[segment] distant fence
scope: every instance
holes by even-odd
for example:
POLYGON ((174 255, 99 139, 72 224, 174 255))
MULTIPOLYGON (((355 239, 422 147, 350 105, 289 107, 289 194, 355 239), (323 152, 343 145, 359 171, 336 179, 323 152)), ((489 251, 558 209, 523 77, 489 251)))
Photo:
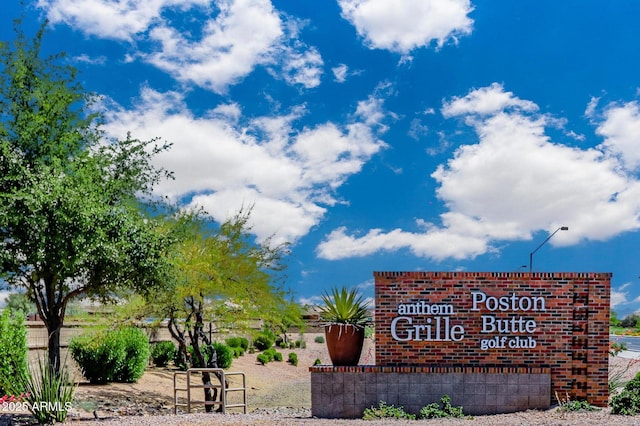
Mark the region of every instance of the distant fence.
MULTIPOLYGON (((48 333, 43 321, 26 321, 25 323, 27 330, 27 345, 29 350, 43 350, 48 348, 48 333)), ((71 322, 62 327, 60 337, 60 347, 64 348, 68 347, 69 343, 73 337, 77 336, 96 326, 96 323, 79 323, 71 322)), ((158 327, 144 327, 151 343, 162 341, 173 340, 167 326, 164 324, 158 327)))

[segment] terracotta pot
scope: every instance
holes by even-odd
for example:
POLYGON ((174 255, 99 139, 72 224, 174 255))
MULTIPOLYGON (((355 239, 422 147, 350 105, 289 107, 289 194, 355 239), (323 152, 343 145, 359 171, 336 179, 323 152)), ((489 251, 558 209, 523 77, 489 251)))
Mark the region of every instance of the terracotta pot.
POLYGON ((325 334, 328 351, 334 366, 350 366, 357 365, 362 351, 365 334, 365 327, 360 327, 349 324, 333 324, 325 326, 325 334))

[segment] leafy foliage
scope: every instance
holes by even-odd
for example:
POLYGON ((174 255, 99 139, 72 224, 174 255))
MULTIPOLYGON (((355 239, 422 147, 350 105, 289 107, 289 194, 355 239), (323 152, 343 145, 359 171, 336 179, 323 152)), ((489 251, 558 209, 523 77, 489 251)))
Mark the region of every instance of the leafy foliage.
POLYGON ((114 381, 126 383, 134 383, 143 375, 146 368, 150 353, 148 338, 144 331, 138 328, 130 327, 125 327, 109 333, 111 338, 117 341, 124 349, 124 357, 114 375, 114 381))
POLYGON ((85 378, 91 383, 124 382, 135 382, 143 375, 149 356, 149 345, 147 336, 142 330, 130 327, 125 327, 120 329, 105 331, 89 332, 73 338, 68 347, 73 358, 78 364, 85 378))
POLYGON ((376 407, 373 406, 365 409, 363 413, 363 420, 370 420, 387 419, 391 418, 396 419, 402 419, 415 420, 416 416, 412 414, 406 412, 403 407, 397 407, 393 405, 388 405, 385 401, 380 401, 378 406, 376 407))
POLYGON ((213 346, 216 352, 218 368, 227 369, 231 367, 233 360, 234 356, 234 352, 232 348, 228 346, 223 343, 213 343, 213 346))
POLYGON ((451 404, 451 398, 447 395, 443 395, 440 400, 440 404, 434 402, 434 403, 429 404, 421 409, 418 417, 421 419, 444 418, 460 418, 464 417, 463 411, 462 407, 453 407, 451 404))
POLYGON ((52 424, 56 422, 64 422, 68 412, 72 407, 77 384, 71 376, 70 371, 64 363, 58 371, 49 363, 38 358, 38 370, 29 369, 28 373, 15 376, 15 388, 11 390, 15 394, 17 389, 24 389, 22 400, 28 403, 32 414, 40 424, 52 424))
POLYGON ((270 336, 264 333, 259 333, 254 337, 253 342, 254 347, 258 350, 262 351, 267 350, 273 346, 274 342, 273 338, 270 336))
POLYGON ((325 343, 325 340, 323 336, 316 336, 314 340, 315 343, 325 343))
POLYGON ((23 317, 20 312, 16 313, 6 309, 0 315, 0 396, 4 395, 8 393, 17 394, 21 393, 23 389, 12 389, 11 393, 8 390, 14 377, 25 376, 27 372, 27 356, 28 350, 26 336, 26 329, 23 317))
POLYGON ((81 296, 108 299, 118 287, 149 291, 164 279, 166 241, 156 229, 156 221, 144 214, 153 186, 169 174, 152 166, 150 158, 169 147, 152 141, 140 141, 128 135, 125 140, 113 141, 104 140, 100 125, 102 118, 94 109, 96 97, 83 90, 72 67, 61 65, 63 54, 41 59, 40 50, 46 26, 46 21, 32 40, 28 40, 17 21, 14 42, 0 44, 0 243, 0 266, 10 287, 24 288, 46 325, 49 337, 48 360, 56 369, 60 366, 59 336, 68 303, 81 296))
POLYGON ((173 360, 176 352, 176 348, 175 344, 171 341, 163 341, 156 343, 151 346, 151 358, 154 364, 159 367, 163 367, 167 365, 169 361, 173 360))
POLYGON ((333 288, 330 294, 326 291, 322 296, 324 305, 320 307, 320 313, 322 320, 328 323, 350 324, 358 326, 364 326, 369 322, 368 305, 355 288, 350 290, 345 287, 339 288, 333 288))
POLYGON ((291 352, 288 356, 288 362, 293 365, 296 366, 298 365, 298 357, 296 353, 295 352, 291 352))
POLYGON ((243 348, 245 352, 249 347, 249 341, 247 338, 241 337, 230 337, 225 340, 225 343, 229 346, 233 348, 238 347, 243 348))
POLYGON ((627 383, 622 391, 618 394, 613 396, 610 403, 611 411, 612 414, 628 415, 635 415, 640 414, 640 372, 634 378, 627 383))
POLYGON ((30 314, 36 312, 36 308, 34 303, 30 301, 28 297, 23 293, 10 293, 5 300, 5 309, 16 312, 21 312, 24 314, 30 314))

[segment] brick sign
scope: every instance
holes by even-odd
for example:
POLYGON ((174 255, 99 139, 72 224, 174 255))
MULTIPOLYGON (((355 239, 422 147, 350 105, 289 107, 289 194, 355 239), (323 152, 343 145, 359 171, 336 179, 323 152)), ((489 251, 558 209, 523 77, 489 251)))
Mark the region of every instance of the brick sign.
POLYGON ((551 369, 551 390, 574 398, 585 399, 595 405, 606 406, 608 397, 609 302, 611 273, 500 273, 456 272, 375 272, 376 366, 414 366, 507 367, 538 367, 551 369))

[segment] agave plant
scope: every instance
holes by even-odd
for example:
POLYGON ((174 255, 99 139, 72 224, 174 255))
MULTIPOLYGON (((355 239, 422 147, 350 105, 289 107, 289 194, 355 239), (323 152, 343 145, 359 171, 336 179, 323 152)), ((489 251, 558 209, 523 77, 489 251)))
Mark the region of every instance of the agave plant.
POLYGON ((364 299, 362 295, 358 294, 357 289, 349 289, 343 287, 341 288, 332 288, 331 293, 325 292, 322 296, 324 306, 320 306, 320 313, 322 320, 328 324, 348 324, 363 327, 369 322, 368 304, 364 299))

